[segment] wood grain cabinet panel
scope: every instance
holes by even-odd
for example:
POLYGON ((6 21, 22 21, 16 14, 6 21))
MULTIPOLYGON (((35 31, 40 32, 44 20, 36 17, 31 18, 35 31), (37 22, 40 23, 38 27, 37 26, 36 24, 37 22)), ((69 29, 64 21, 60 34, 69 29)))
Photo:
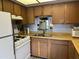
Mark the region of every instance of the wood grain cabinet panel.
POLYGON ((62 41, 54 40, 56 41, 52 40, 51 39, 51 43, 50 54, 50 59, 68 59, 68 44, 67 46, 66 42, 62 41), (63 43, 65 44, 60 44, 63 43))
POLYGON ((50 59, 79 59, 79 55, 76 50, 73 44, 71 43, 73 42, 62 40, 58 40, 54 39, 56 40, 52 39, 38 38, 33 38, 35 37, 32 38, 31 36, 31 55, 34 56, 45 58, 50 59))
POLYGON ((40 51, 40 55, 39 56, 44 58, 48 58, 48 39, 39 39, 39 43, 40 51))
POLYGON ((31 55, 34 56, 38 56, 38 39, 31 38, 31 55))
POLYGON ((21 5, 14 3, 14 13, 15 15, 20 16, 21 14, 21 5))
POLYGON ((34 23, 34 8, 32 7, 28 7, 27 10, 27 24, 31 24, 34 23))
POLYGON ((66 18, 65 23, 78 24, 79 24, 79 2, 76 2, 72 3, 67 3, 66 6, 65 18, 65 20, 66 18))
POLYGON ((9 0, 3 0, 3 11, 9 12, 13 14, 13 2, 9 0))
POLYGON ((69 42, 69 59, 75 59, 75 48, 72 42, 69 42))
POLYGON ((75 59, 79 59, 79 55, 75 49, 75 59))
POLYGON ((42 14, 42 8, 43 10, 42 6, 38 6, 34 7, 34 16, 41 16, 42 14))
POLYGON ((57 4, 53 5, 52 9, 53 7, 52 11, 52 15, 53 19, 52 22, 55 23, 64 23, 65 19, 65 4, 57 4))
POLYGON ((23 24, 27 24, 27 17, 26 13, 27 15, 26 8, 22 6, 21 9, 22 9, 22 13, 21 14, 23 18, 23 24))
POLYGON ((52 15, 52 5, 44 5, 43 8, 43 15, 52 15))
POLYGON ((0 0, 0 11, 2 11, 2 0, 0 0))
POLYGON ((32 56, 35 56, 44 58, 48 58, 48 40, 47 39, 35 38, 31 38, 31 52, 32 56))

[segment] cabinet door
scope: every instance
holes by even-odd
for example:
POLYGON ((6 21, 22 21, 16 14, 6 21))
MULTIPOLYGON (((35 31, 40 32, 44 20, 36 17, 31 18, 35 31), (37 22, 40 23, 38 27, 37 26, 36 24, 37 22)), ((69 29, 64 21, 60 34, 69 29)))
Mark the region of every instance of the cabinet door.
POLYGON ((41 16, 42 14, 42 6, 36 6, 38 7, 34 7, 34 16, 41 16))
POLYGON ((52 5, 44 5, 43 8, 43 15, 52 15, 52 5))
POLYGON ((75 49, 75 59, 79 59, 79 55, 75 49))
POLYGON ((65 19, 66 17, 65 23, 72 23, 70 24, 75 23, 79 23, 79 2, 74 2, 76 3, 67 3, 66 6, 66 14, 65 19))
POLYGON ((53 12, 52 14, 53 20, 52 19, 53 23, 64 23, 65 19, 65 4, 55 4, 57 5, 53 5, 52 13, 53 12))
POLYGON ((72 43, 73 42, 69 42, 69 59, 75 59, 74 55, 75 57, 75 49, 72 43))
POLYGON ((14 3, 14 14, 18 16, 21 15, 21 6, 18 4, 14 3))
POLYGON ((48 39, 39 39, 39 49, 40 53, 39 51, 39 56, 44 58, 48 58, 48 39))
POLYGON ((34 56, 38 56, 38 39, 32 38, 31 39, 31 55, 34 56))
POLYGON ((2 0, 0 0, 0 11, 2 11, 2 0))
POLYGON ((51 41, 51 54, 49 55, 51 55, 50 59, 68 59, 68 47, 66 43, 67 42, 61 41, 51 41))
POLYGON ((34 12, 33 7, 28 7, 27 10, 27 20, 28 24, 30 24, 34 23, 34 12))
POLYGON ((26 8, 24 7, 22 7, 22 14, 23 20, 23 24, 27 24, 27 14, 26 16, 27 12, 26 14, 26 8))
POLYGON ((3 0, 3 11, 9 12, 13 14, 13 2, 12 2, 9 0, 3 0))

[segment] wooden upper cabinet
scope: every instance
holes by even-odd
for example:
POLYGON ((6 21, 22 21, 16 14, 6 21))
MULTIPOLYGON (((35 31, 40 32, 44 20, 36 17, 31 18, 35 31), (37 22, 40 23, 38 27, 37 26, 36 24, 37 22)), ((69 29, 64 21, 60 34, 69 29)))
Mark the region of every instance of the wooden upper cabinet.
POLYGON ((22 13, 21 14, 23 18, 23 24, 27 24, 27 16, 26 18, 27 14, 26 16, 27 12, 26 14, 26 8, 24 7, 22 7, 22 13))
POLYGON ((12 2, 9 0, 3 0, 3 11, 9 12, 13 14, 13 2, 12 2))
POLYGON ((52 15, 52 5, 44 5, 43 8, 43 15, 52 15))
POLYGON ((52 12, 52 13, 53 21, 52 19, 53 23, 64 23, 65 19, 65 4, 55 4, 57 5, 53 5, 52 9, 53 7, 52 12))
POLYGON ((42 7, 41 6, 37 6, 35 7, 34 8, 34 16, 41 16, 42 14, 42 7))
POLYGON ((28 7, 27 10, 27 24, 35 23, 34 22, 34 11, 33 7, 28 7))
POLYGON ((0 0, 0 11, 2 11, 2 0, 0 0))
POLYGON ((14 3, 14 14, 18 16, 21 15, 21 6, 18 4, 14 3))
POLYGON ((66 17, 65 23, 73 23, 71 24, 75 23, 73 24, 78 23, 79 25, 79 2, 76 2, 72 3, 68 3, 66 4, 66 8, 65 19, 66 17))

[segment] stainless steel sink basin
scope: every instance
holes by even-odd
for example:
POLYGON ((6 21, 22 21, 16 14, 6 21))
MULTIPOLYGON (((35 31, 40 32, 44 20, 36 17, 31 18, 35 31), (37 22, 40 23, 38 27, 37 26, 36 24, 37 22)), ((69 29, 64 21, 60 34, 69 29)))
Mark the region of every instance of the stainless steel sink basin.
POLYGON ((53 36, 46 34, 48 35, 39 34, 35 34, 32 36, 38 36, 47 37, 51 37, 53 36))

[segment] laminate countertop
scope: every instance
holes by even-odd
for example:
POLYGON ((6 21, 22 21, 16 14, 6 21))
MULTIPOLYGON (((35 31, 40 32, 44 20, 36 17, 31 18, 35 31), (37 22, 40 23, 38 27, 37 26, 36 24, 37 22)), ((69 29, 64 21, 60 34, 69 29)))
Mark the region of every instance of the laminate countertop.
POLYGON ((72 37, 71 34, 65 33, 54 33, 49 37, 37 36, 31 35, 29 36, 36 38, 44 38, 57 40, 62 40, 71 41, 73 44, 79 55, 79 38, 72 37))

